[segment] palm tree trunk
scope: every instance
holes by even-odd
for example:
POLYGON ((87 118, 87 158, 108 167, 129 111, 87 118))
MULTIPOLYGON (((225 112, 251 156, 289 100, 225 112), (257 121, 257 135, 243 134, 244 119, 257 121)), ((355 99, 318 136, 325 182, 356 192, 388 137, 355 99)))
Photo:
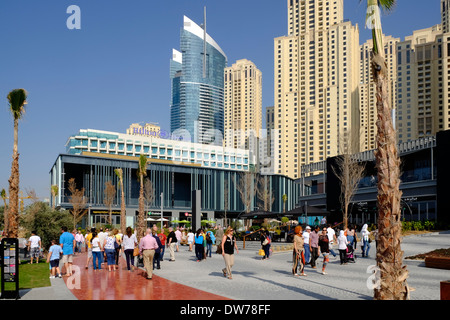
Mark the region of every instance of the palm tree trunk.
POLYGON ((19 164, 18 141, 18 120, 16 117, 14 120, 14 135, 13 158, 11 170, 11 175, 9 181, 9 200, 8 221, 8 225, 7 236, 10 238, 18 238, 19 218, 18 210, 19 206, 19 164))
POLYGON ((143 178, 143 174, 140 174, 140 184, 139 205, 138 226, 138 240, 140 240, 144 233, 145 229, 145 206, 144 189, 143 178))
POLYGON ((376 91, 378 117, 377 126, 377 149, 375 153, 378 179, 378 229, 376 262, 380 272, 380 286, 374 290, 374 299, 379 300, 404 300, 409 299, 409 290, 406 281, 409 273, 403 265, 403 252, 401 248, 401 215, 400 202, 402 193, 399 189, 400 181, 400 162, 397 149, 396 135, 391 116, 391 109, 389 103, 388 74, 384 58, 377 54, 373 58, 373 71, 377 92, 376 91))
POLYGON ((123 180, 121 183, 121 232, 124 233, 126 228, 126 216, 125 199, 125 195, 123 187, 123 180))

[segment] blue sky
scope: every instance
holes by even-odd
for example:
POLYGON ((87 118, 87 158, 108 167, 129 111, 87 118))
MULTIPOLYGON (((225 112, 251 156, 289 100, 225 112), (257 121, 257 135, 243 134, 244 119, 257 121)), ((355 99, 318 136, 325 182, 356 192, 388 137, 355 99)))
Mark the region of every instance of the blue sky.
MULTIPOLYGON (((0 188, 8 190, 13 140, 13 122, 7 106, 7 93, 14 88, 25 88, 29 93, 27 113, 19 125, 20 183, 21 190, 34 189, 40 198, 50 197, 50 181, 49 172, 58 154, 65 152, 65 143, 70 135, 87 128, 122 132, 133 122, 158 122, 163 130, 170 130, 169 106, 170 98, 169 61, 173 48, 178 49, 180 32, 184 14, 199 24, 203 23, 203 7, 207 6, 207 31, 227 54, 229 65, 242 58, 252 60, 263 73, 263 107, 273 105, 273 38, 287 34, 287 21, 286 0, 131 0, 125 1, 105 0, 0 0, 0 132, 1 136, 0 171, 0 188), (81 10, 81 30, 70 30, 66 27, 67 9, 71 5, 78 5, 81 10)), ((403 39, 415 30, 430 27, 440 22, 440 1, 398 0, 394 11, 382 17, 383 33, 403 39)), ((344 0, 344 17, 360 27, 360 44, 370 38, 370 32, 364 28, 365 1, 360 4, 359 0, 344 0)))

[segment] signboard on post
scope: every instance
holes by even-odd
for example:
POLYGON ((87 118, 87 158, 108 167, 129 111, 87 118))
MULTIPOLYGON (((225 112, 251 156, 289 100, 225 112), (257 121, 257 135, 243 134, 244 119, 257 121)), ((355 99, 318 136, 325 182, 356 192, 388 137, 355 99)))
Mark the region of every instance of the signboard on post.
POLYGON ((20 299, 19 290, 19 242, 17 238, 4 238, 1 242, 0 254, 1 258, 1 295, 0 299, 20 299), (15 284, 14 286, 15 290, 5 290, 5 283, 10 283, 15 284))

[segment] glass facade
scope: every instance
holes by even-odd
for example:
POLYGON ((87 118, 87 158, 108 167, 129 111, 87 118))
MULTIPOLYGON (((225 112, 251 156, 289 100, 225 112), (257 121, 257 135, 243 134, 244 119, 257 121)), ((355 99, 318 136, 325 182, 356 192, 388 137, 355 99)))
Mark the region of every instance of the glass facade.
POLYGON ((171 119, 171 132, 183 129, 189 133, 191 142, 221 144, 223 143, 212 135, 209 130, 218 130, 222 139, 224 131, 224 69, 227 64, 227 58, 218 45, 207 34, 205 43, 202 29, 192 21, 185 17, 184 23, 185 27, 181 32, 180 48, 182 52, 171 60, 170 73, 172 84, 171 119), (206 57, 204 52, 206 46, 206 57))
MULTIPOLYGON (((155 197, 153 202, 147 204, 148 210, 158 210, 161 206, 161 199, 159 195, 163 192, 164 210, 174 212, 189 212, 191 208, 191 194, 193 190, 201 190, 201 211, 215 212, 219 216, 226 210, 228 214, 236 216, 246 211, 237 186, 242 176, 242 172, 215 168, 209 168, 187 165, 177 165, 161 163, 154 163, 150 162, 147 168, 147 177, 153 184, 155 197), (224 189, 227 184, 228 190, 224 189)), ((69 201, 70 193, 67 187, 68 180, 74 177, 78 188, 85 188, 88 204, 98 209, 105 209, 104 201, 105 183, 111 180, 117 191, 114 203, 114 210, 120 210, 121 194, 118 179, 113 170, 120 167, 123 171, 123 176, 126 207, 132 212, 138 209, 138 203, 140 186, 137 173, 138 169, 138 161, 125 159, 109 156, 102 157, 73 155, 59 155, 50 173, 51 177, 51 183, 58 185, 61 191, 56 200, 56 206, 71 208, 69 201)), ((298 184, 288 177, 276 175, 272 176, 266 176, 274 201, 272 205, 272 212, 282 212, 283 208, 282 194, 289 196, 286 206, 287 211, 293 207, 298 196, 298 184)), ((256 209, 259 200, 255 191, 252 205, 256 209)))

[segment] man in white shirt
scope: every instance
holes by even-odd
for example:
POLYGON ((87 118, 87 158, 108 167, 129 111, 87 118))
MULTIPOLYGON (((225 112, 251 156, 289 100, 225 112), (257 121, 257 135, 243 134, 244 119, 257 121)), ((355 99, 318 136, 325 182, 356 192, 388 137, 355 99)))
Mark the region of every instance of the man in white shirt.
POLYGON ((333 244, 337 242, 337 241, 334 229, 332 227, 331 229, 331 224, 328 224, 327 233, 328 239, 329 237, 329 249, 331 254, 332 254, 335 258, 337 254, 334 252, 332 248, 333 244))
POLYGON ((108 233, 103 231, 103 228, 100 228, 100 232, 98 233, 98 237, 102 248, 101 251, 102 251, 101 258, 101 263, 104 263, 106 261, 105 256, 104 247, 103 249, 105 239, 107 238, 108 234, 108 233))
POLYGON ((41 248, 41 239, 40 237, 36 235, 36 231, 32 231, 32 236, 29 238, 28 243, 28 248, 30 253, 31 259, 31 265, 33 262, 33 258, 36 258, 36 263, 40 262, 39 261, 40 252, 41 248))
POLYGON ((311 253, 310 249, 309 240, 311 231, 311 227, 309 226, 308 225, 303 233, 304 245, 305 260, 305 264, 309 264, 310 262, 311 253))

